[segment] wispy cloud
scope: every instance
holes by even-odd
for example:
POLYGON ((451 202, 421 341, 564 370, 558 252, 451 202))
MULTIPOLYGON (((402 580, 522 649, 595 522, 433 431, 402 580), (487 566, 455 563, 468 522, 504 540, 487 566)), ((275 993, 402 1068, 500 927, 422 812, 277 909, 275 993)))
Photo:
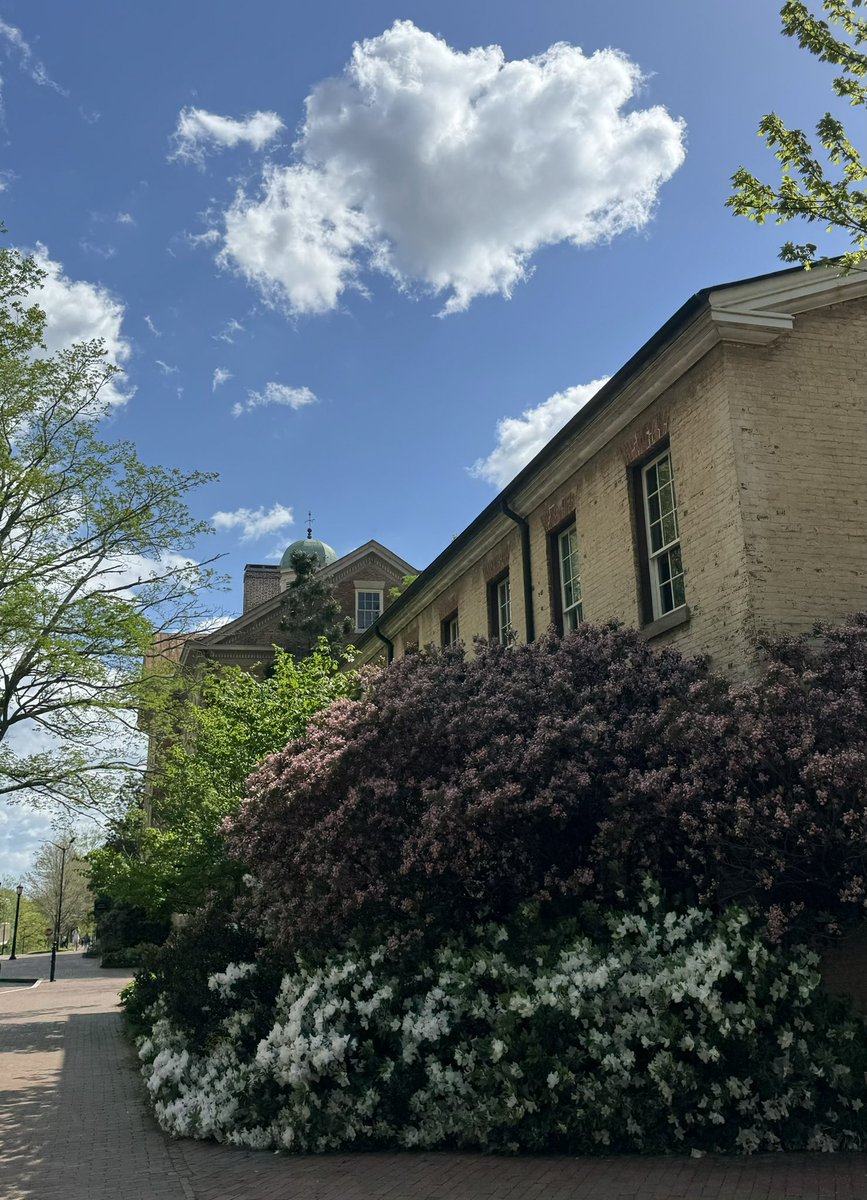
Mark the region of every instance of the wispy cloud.
POLYGON ((156 364, 160 369, 163 375, 168 376, 173 375, 178 373, 178 367, 168 364, 162 360, 156 359, 156 364))
POLYGON ((155 325, 150 315, 145 315, 144 320, 151 334, 157 337, 162 336, 160 330, 155 325))
POLYGON ((212 336, 215 340, 219 340, 229 344, 233 344, 238 334, 245 332, 245 328, 237 319, 231 318, 220 332, 212 336))
POLYGON ((67 91, 59 85, 51 78, 42 62, 35 58, 30 46, 24 37, 20 29, 0 19, 0 38, 5 44, 7 57, 17 57, 19 67, 35 83, 40 86, 46 86, 64 96, 68 95, 67 91))
POLYGON ((218 367, 214 371, 212 381, 212 392, 216 392, 217 388, 229 380, 233 377, 232 373, 226 369, 218 367))
POLYGON ((241 529, 240 542, 246 542, 257 539, 294 523, 293 510, 276 502, 267 513, 262 505, 257 511, 242 507, 232 512, 220 511, 213 514, 211 521, 216 529, 222 531, 234 529, 241 529))
POLYGON ((262 392, 249 391, 245 402, 238 402, 233 406, 232 415, 237 417, 256 408, 273 405, 283 406, 296 410, 316 402, 318 397, 307 387, 296 388, 274 382, 268 382, 262 392))
POLYGON ((499 421, 496 428, 497 442, 495 448, 486 458, 477 460, 470 470, 471 474, 501 488, 512 479, 567 422, 607 381, 607 376, 585 384, 575 386, 553 395, 536 407, 525 410, 520 418, 505 418, 499 421))
POLYGON ((129 212, 119 212, 116 217, 116 223, 123 225, 135 225, 136 223, 135 219, 129 212))
POLYGON ((93 254, 106 260, 113 258, 116 254, 116 248, 108 244, 102 245, 92 242, 85 238, 81 238, 79 242, 81 249, 88 253, 93 254))
POLYGON ((232 148, 245 142, 256 150, 260 150, 277 136, 284 126, 282 121, 275 112, 256 111, 242 120, 238 120, 212 113, 200 108, 187 107, 180 111, 176 128, 171 139, 173 149, 168 158, 203 165, 206 154, 221 149, 232 148))

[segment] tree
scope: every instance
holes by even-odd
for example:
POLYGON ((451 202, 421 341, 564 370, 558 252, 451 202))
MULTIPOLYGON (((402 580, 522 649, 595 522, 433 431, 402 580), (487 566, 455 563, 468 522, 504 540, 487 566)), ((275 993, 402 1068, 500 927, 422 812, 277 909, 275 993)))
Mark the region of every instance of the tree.
POLYGON ((11 250, 0 250, 0 797, 56 801, 69 807, 97 807, 116 783, 116 774, 137 760, 131 741, 135 713, 142 704, 140 663, 157 632, 180 632, 200 626, 204 615, 198 597, 215 580, 211 566, 188 557, 197 538, 210 528, 192 517, 185 502, 189 493, 215 476, 143 464, 131 443, 102 441, 98 426, 107 413, 105 386, 114 373, 100 341, 86 342, 48 356, 42 343, 46 315, 28 300, 45 276, 33 260, 11 250))
POLYGON ((18 955, 46 950, 50 946, 50 941, 45 932, 48 927, 45 915, 31 899, 22 894, 19 906, 16 890, 10 881, 0 886, 0 924, 5 930, 5 942, 2 953, 7 954, 11 953, 11 941, 13 936, 16 905, 18 909, 19 917, 16 951, 18 955))
POLYGON ((246 778, 266 756, 301 736, 313 714, 338 699, 358 694, 360 683, 357 673, 341 670, 341 662, 330 656, 324 642, 308 657, 300 661, 276 647, 273 672, 260 680, 235 667, 213 668, 205 674, 195 700, 183 699, 159 712, 153 735, 159 751, 153 778, 150 816, 145 813, 139 798, 134 796, 123 819, 115 823, 105 846, 90 855, 94 890, 118 903, 135 906, 163 919, 173 911, 191 911, 212 895, 233 891, 243 869, 227 856, 221 830, 222 822, 236 811, 244 796, 246 778))
POLYGON ((61 846, 69 844, 69 839, 65 838, 57 844, 48 841, 40 847, 26 881, 30 895, 45 918, 46 926, 54 926, 58 913, 58 901, 60 905, 59 939, 65 941, 73 929, 91 923, 93 913, 93 897, 89 885, 89 869, 85 858, 81 856, 73 842, 64 856, 61 846), (61 872, 62 876, 62 897, 61 892, 61 872))
MULTIPOLYGON (((797 218, 846 232, 853 248, 841 257, 842 270, 847 273, 867 259, 867 191, 861 186, 867 178, 867 163, 863 154, 848 138, 842 120, 827 111, 816 125, 816 135, 828 161, 824 166, 807 135, 799 129, 789 129, 778 113, 764 115, 758 131, 782 165, 782 178, 776 185, 765 184, 743 166, 733 175, 734 194, 725 203, 736 213, 762 225, 771 216, 781 225, 797 218)), ((783 33, 798 40, 800 47, 841 69, 832 84, 836 96, 856 107, 867 108, 867 54, 859 48, 867 42, 867 20, 857 14, 865 0, 823 0, 822 9, 828 20, 815 15, 802 0, 787 0, 781 11, 783 33), (832 26, 840 27, 845 37, 838 36, 832 26)), ((817 252, 816 244, 787 241, 779 252, 781 260, 809 267, 817 252)))
POLYGON ((291 555, 291 566, 295 576, 285 589, 280 628, 287 634, 286 649, 298 658, 303 658, 310 654, 320 639, 324 639, 330 648, 336 650, 343 646, 352 629, 352 619, 342 615, 340 606, 329 583, 318 577, 319 563, 315 555, 297 550, 291 555))

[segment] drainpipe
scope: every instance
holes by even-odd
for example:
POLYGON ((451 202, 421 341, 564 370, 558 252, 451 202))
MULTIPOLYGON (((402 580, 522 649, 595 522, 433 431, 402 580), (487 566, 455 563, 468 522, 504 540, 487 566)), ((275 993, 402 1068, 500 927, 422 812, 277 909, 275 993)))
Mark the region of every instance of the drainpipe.
POLYGON ((522 568, 523 576, 526 631, 526 643, 531 643, 535 637, 533 606, 533 589, 531 569, 530 531, 527 519, 520 516, 509 507, 505 498, 499 503, 502 513, 517 524, 521 531, 522 568))
POLYGON ((374 627, 374 632, 381 642, 385 644, 387 648, 387 663, 390 664, 394 661, 394 643, 380 631, 379 627, 375 625, 374 627))

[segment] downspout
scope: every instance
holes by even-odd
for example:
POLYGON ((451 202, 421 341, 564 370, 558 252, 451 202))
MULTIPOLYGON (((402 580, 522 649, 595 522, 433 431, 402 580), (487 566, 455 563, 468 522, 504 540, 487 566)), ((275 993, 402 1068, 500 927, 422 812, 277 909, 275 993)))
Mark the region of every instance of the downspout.
POLYGON ((390 664, 394 661, 394 644, 389 638, 380 631, 378 625, 373 626, 374 632, 381 642, 385 644, 387 648, 387 663, 390 664))
POLYGON ((529 523, 526 518, 519 515, 509 507, 504 497, 500 503, 502 513, 518 525, 521 532, 522 565, 526 632, 526 643, 531 643, 535 637, 535 632, 533 606, 533 588, 531 570, 531 556, 529 523))

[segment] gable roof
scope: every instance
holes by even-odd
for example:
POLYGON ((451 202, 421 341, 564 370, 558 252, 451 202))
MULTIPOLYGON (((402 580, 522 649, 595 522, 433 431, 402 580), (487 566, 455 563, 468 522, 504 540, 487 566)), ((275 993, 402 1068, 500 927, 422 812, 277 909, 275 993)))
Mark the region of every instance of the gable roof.
MULTIPOLYGON (((206 653, 210 650, 220 647, 245 630, 251 630, 271 616, 278 612, 284 593, 279 592, 273 596, 250 608, 240 616, 224 624, 212 633, 187 639, 179 651, 178 656, 182 664, 187 662, 191 653, 206 653)), ((415 568, 375 539, 372 539, 323 568, 317 573, 320 578, 327 579, 340 575, 370 555, 375 555, 381 558, 400 575, 415 574, 415 568)))
POLYGON ((740 280, 704 287, 687 300, 549 441, 355 642, 363 657, 375 643, 387 641, 386 628, 395 629, 394 619, 411 606, 419 610, 426 604, 421 598, 433 581, 463 553, 472 542, 508 508, 521 512, 521 498, 530 495, 534 480, 568 450, 573 453, 579 446, 586 451, 582 462, 618 432, 608 424, 606 435, 587 436, 599 417, 624 425, 635 415, 633 409, 646 406, 722 340, 759 345, 768 344, 793 327, 796 314, 867 295, 867 272, 859 271, 841 276, 836 261, 807 270, 801 267, 788 268, 740 280))

